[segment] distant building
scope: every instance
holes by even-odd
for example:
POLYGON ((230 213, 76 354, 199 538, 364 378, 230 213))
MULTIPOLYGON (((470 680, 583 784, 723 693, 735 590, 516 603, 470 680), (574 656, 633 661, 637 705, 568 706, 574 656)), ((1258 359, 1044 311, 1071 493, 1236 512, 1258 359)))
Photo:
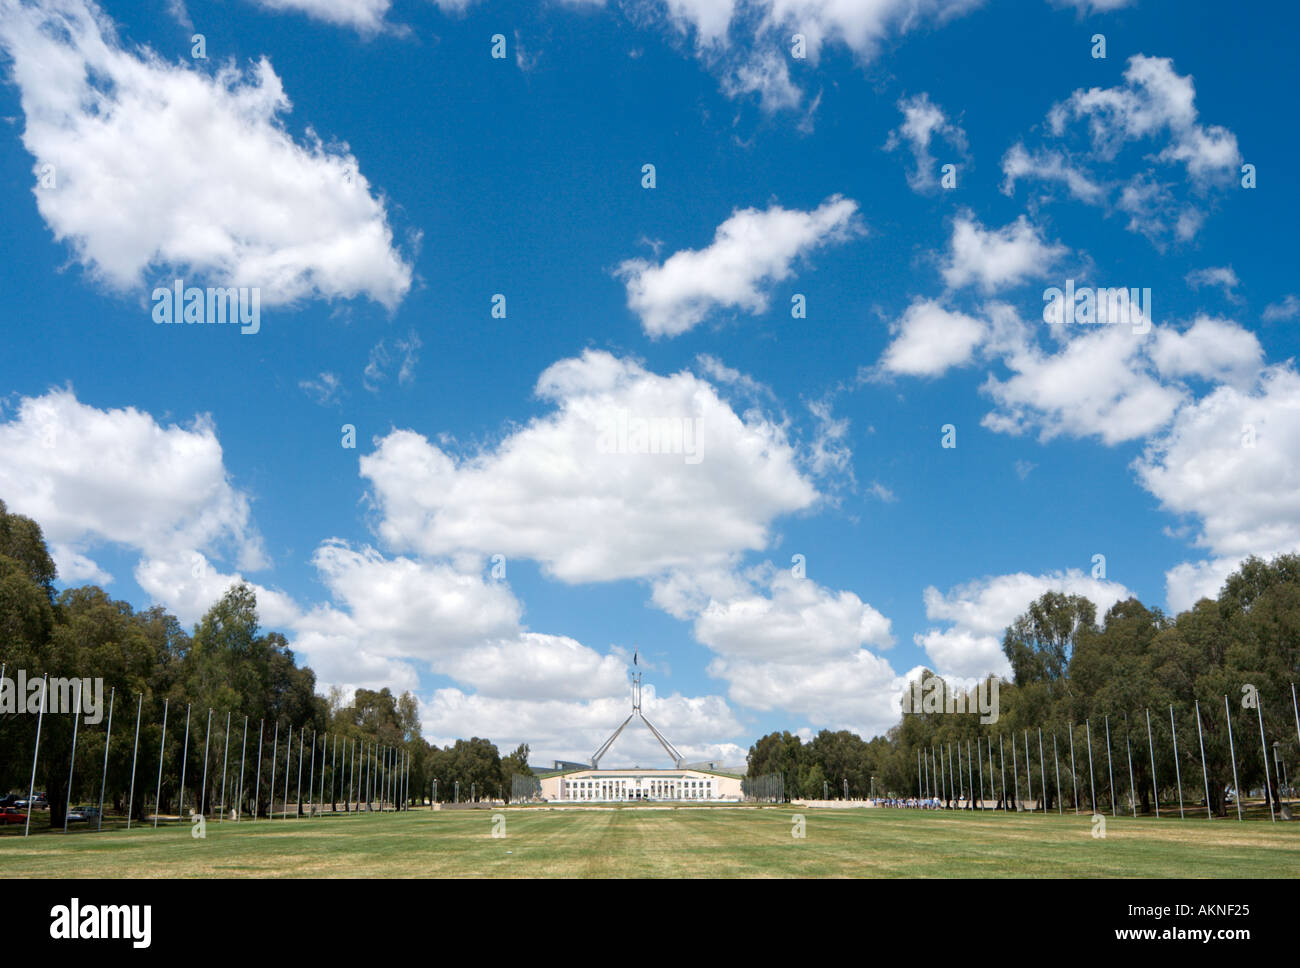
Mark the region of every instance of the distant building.
POLYGON ((555 802, 593 802, 738 801, 742 799, 741 776, 694 769, 597 769, 583 768, 540 776, 542 798, 555 802))

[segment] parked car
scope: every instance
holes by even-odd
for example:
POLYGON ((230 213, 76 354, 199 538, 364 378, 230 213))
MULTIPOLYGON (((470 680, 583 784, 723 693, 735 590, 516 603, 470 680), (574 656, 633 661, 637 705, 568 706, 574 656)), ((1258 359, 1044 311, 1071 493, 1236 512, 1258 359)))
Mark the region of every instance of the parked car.
POLYGON ((8 794, 0 798, 0 807, 12 807, 16 805, 18 801, 22 798, 22 794, 8 794))
POLYGON ((88 805, 74 807, 67 813, 67 820, 70 822, 94 822, 98 820, 99 816, 99 811, 97 807, 88 805))
POLYGON ((0 807, 0 825, 4 825, 16 823, 25 823, 27 819, 27 813, 12 807, 0 807))

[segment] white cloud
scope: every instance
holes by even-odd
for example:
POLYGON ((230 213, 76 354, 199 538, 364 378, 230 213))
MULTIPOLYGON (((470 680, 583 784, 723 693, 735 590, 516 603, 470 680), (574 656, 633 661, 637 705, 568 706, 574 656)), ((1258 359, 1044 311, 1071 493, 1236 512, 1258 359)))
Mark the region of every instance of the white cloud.
POLYGON ((795 578, 789 570, 771 572, 766 581, 771 596, 753 593, 722 600, 711 600, 695 618, 695 638, 725 658, 742 658, 766 662, 816 664, 826 658, 855 652, 860 646, 888 647, 894 643, 890 620, 849 590, 835 593, 806 578, 795 578))
POLYGON ((765 548, 773 518, 813 506, 819 494, 797 469, 798 456, 781 427, 749 410, 742 420, 708 383, 685 371, 665 378, 604 352, 588 351, 582 357, 556 362, 539 377, 536 394, 557 409, 507 434, 498 444, 459 459, 413 431, 394 430, 378 441, 375 451, 361 458, 361 475, 370 481, 380 516, 377 532, 390 547, 429 555, 496 554, 537 560, 549 574, 569 582, 607 581, 632 577, 653 577, 672 569, 725 565, 735 553, 765 548), (684 453, 650 453, 620 441, 618 427, 635 419, 693 422, 698 461, 692 464, 684 453))
POLYGON ((1024 572, 983 578, 957 586, 944 593, 932 586, 923 592, 927 616, 931 621, 947 623, 947 628, 932 628, 913 637, 917 644, 925 649, 939 675, 965 677, 983 677, 990 674, 1011 678, 1011 667, 1002 651, 1002 639, 1006 628, 1035 600, 1050 590, 1087 597, 1096 606, 1098 622, 1112 605, 1131 596, 1129 590, 1119 583, 1091 578, 1078 569, 1035 576, 1024 572))
POLYGON ((955 218, 948 259, 942 268, 945 284, 954 289, 976 284, 984 293, 992 293, 1000 287, 1016 285, 1030 278, 1044 278, 1069 251, 1065 246, 1046 242, 1037 228, 1023 214, 1014 222, 996 230, 987 230, 968 214, 955 218))
POLYGON ((1055 5, 1064 7, 1068 6, 1077 10, 1082 14, 1087 14, 1110 11, 1124 8, 1133 4, 1136 0, 1051 0, 1055 5))
POLYGON ((1185 277, 1189 285, 1195 289, 1211 286, 1220 287, 1229 299, 1236 300, 1235 290, 1239 284, 1239 280, 1231 265, 1221 267, 1210 267, 1190 272, 1185 277))
POLYGON ((1245 385, 1252 384, 1263 366, 1263 349, 1254 334, 1230 321, 1198 315, 1192 326, 1183 333, 1165 326, 1153 330, 1155 341, 1150 350, 1151 357, 1161 375, 1170 378, 1198 377, 1205 380, 1245 385))
POLYGON ((1056 181, 1065 185, 1070 195, 1077 199, 1090 204, 1099 204, 1105 199, 1106 188, 1093 179, 1083 167, 1074 163, 1062 151, 1040 150, 1030 153, 1022 143, 1017 143, 1003 156, 1002 167, 1004 179, 1001 189, 1007 195, 1013 194, 1016 182, 1021 179, 1030 178, 1051 182, 1056 181))
POLYGON ((138 550, 144 558, 184 562, 187 571, 193 566, 195 554, 224 554, 244 568, 259 569, 267 564, 260 537, 251 521, 249 496, 231 484, 211 417, 199 414, 188 427, 159 425, 149 414, 133 409, 100 410, 79 402, 71 390, 52 390, 40 397, 23 397, 13 418, 0 424, 0 495, 14 512, 31 517, 41 525, 65 580, 85 578, 106 582, 111 578, 88 555, 96 548, 115 544, 138 550))
POLYGON ((1048 133, 1058 140, 1072 135, 1071 122, 1086 121, 1089 146, 1077 156, 1053 147, 1031 151, 1018 142, 1003 158, 1004 192, 1011 193, 1018 179, 1031 178, 1064 182, 1074 197, 1090 204, 1106 205, 1115 193, 1114 206, 1129 215, 1128 229, 1145 235, 1158 245, 1170 234, 1183 242, 1195 236, 1205 219, 1204 200, 1212 187, 1228 187, 1242 160, 1235 135, 1224 126, 1200 124, 1195 103, 1195 86, 1190 75, 1177 75, 1172 60, 1138 54, 1129 59, 1121 86, 1075 90, 1067 100, 1054 106, 1048 114, 1048 133), (1093 169, 1114 163, 1123 148, 1137 142, 1153 142, 1157 150, 1145 156, 1146 166, 1125 178, 1107 182, 1093 169), (1182 166, 1191 195, 1180 199, 1175 184, 1157 176, 1157 166, 1182 166))
POLYGON ((1167 573, 1167 589, 1171 608, 1188 607, 1194 600, 1189 596, 1217 592, 1217 584, 1243 558, 1253 553, 1264 557, 1300 549, 1300 374, 1287 365, 1268 368, 1254 387, 1221 386, 1202 399, 1181 409, 1167 433, 1152 441, 1134 466, 1139 481, 1171 513, 1191 516, 1200 525, 1195 544, 1208 550, 1216 560, 1180 566, 1167 573))
POLYGON ((1293 294, 1287 294, 1280 302, 1268 304, 1260 317, 1266 322, 1274 322, 1292 319, 1300 315, 1300 298, 1293 294))
POLYGON ((1106 445, 1146 436, 1167 424, 1187 394, 1180 387, 1167 385, 1151 375, 1143 353, 1147 343, 1128 326, 1105 325, 1068 340, 1059 352, 1049 355, 1031 343, 1003 360, 1014 375, 1003 381, 990 375, 983 387, 998 407, 983 419, 982 425, 1001 432, 1020 433, 1037 426, 1044 441, 1063 434, 1079 437, 1098 436, 1106 445))
POLYGON ((261 7, 278 12, 297 12, 327 23, 355 29, 363 35, 371 35, 380 31, 386 26, 384 19, 391 5, 391 0, 255 0, 261 7))
POLYGON ((310 130, 305 145, 294 141, 281 120, 291 105, 270 63, 263 58, 244 73, 230 63, 209 74, 185 64, 167 62, 147 48, 122 48, 104 14, 84 0, 50 0, 35 6, 0 0, 0 44, 8 53, 26 121, 22 137, 38 168, 54 165, 55 187, 35 189, 37 207, 57 240, 70 242, 78 260, 111 288, 126 291, 175 274, 204 276, 215 284, 260 287, 264 304, 283 304, 306 298, 368 297, 392 308, 411 287, 411 267, 394 248, 383 202, 374 196, 347 147, 327 147, 310 130))
POLYGON ((708 672, 729 682, 729 698, 734 702, 763 711, 778 709, 805 717, 816 728, 849 729, 865 737, 880 735, 898 722, 900 711, 899 700, 906 683, 893 670, 888 662, 864 648, 851 653, 804 663, 781 663, 741 658, 716 658, 709 665, 708 672))
POLYGON ((338 402, 342 389, 341 381, 337 374, 327 371, 319 373, 317 380, 303 380, 299 382, 299 387, 319 404, 323 406, 328 406, 338 402))
POLYGON ((390 350, 387 338, 381 340, 371 349, 363 377, 363 384, 370 392, 378 392, 379 385, 386 381, 393 366, 397 365, 397 380, 400 385, 406 385, 413 381, 415 368, 419 361, 419 352, 423 344, 417 332, 413 328, 406 338, 394 339, 390 350))
POLYGON ((736 211, 716 229, 713 244, 702 250, 679 250, 661 264, 643 259, 629 259, 620 264, 617 274, 626 282, 629 308, 640 316, 645 332, 653 337, 679 335, 706 320, 716 309, 736 307, 755 316, 767 310, 770 284, 789 278, 795 260, 817 248, 845 241, 861 231, 856 217, 857 203, 836 195, 812 211, 789 210, 775 205, 763 211, 752 208, 736 211))
POLYGON ((939 182, 936 172, 936 162, 930 146, 937 135, 960 157, 965 157, 967 146, 966 134, 961 126, 949 120, 941 108, 931 102, 927 93, 923 92, 915 97, 899 99, 898 106, 905 119, 898 129, 891 132, 886 143, 887 150, 894 150, 906 142, 914 160, 914 167, 907 175, 908 184, 915 191, 922 192, 937 189, 939 182))
POLYGON ((981 321, 963 313, 948 310, 937 301, 918 298, 913 301, 899 321, 891 327, 893 338, 880 360, 881 368, 890 373, 913 376, 939 376, 951 368, 969 363, 976 349, 988 337, 988 326, 981 321))
MULTIPOLYGON (((423 732, 430 741, 444 745, 471 735, 490 737, 504 753, 524 742, 530 745, 531 759, 536 763, 554 759, 587 761, 600 743, 626 718, 631 709, 626 689, 621 695, 583 701, 508 698, 469 694, 454 688, 438 689, 421 709, 423 732)), ((729 765, 745 762, 746 749, 726 740, 746 731, 720 696, 659 696, 650 683, 643 688, 643 713, 689 761, 710 760, 729 765)), ((604 767, 636 764, 644 767, 667 765, 667 754, 642 723, 631 723, 601 762, 604 767)))

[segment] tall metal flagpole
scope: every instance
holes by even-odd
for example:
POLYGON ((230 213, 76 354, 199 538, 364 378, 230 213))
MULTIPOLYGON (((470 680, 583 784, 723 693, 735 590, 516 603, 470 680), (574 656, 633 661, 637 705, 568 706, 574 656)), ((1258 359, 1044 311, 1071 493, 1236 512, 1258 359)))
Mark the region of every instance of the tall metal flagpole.
POLYGON ((956 771, 959 794, 958 803, 965 799, 964 780, 961 769, 960 746, 960 741, 956 742, 957 756, 957 773, 956 771))
POLYGON ((1085 719, 1086 735, 1086 739, 1088 750, 1088 755, 1090 779, 1090 805, 1091 813, 1095 815, 1097 813, 1095 796, 1095 778, 1090 733, 1090 720, 1085 719))
MULTIPOLYGON (((73 738, 65 806, 64 833, 67 833, 67 814, 70 810, 70 803, 76 752, 77 735, 80 718, 81 702, 84 680, 78 679, 78 686, 76 704, 74 711, 74 734, 73 738)), ((28 811, 30 814, 31 806, 29 801, 28 811)))
POLYGON ((1174 709, 1172 703, 1169 708, 1171 719, 1171 731, 1174 754, 1174 759, 1176 771, 1176 782, 1178 790, 1180 811, 1180 819, 1185 819, 1183 796, 1181 786, 1181 770, 1179 761, 1176 734, 1176 727, 1174 717, 1174 709))
MULTIPOLYGON (((1030 803, 1034 803, 1034 760, 1030 760, 1030 730, 1024 730, 1024 777, 1030 786, 1030 803)), ((1030 807, 1031 812, 1034 807, 1030 807)))
POLYGON ((322 765, 322 771, 320 785, 320 792, 318 800, 318 808, 323 809, 324 797, 325 767, 325 753, 328 746, 328 732, 323 739, 321 753, 322 765))
MULTIPOLYGON (((1212 816, 1208 782, 1208 773, 1205 760, 1202 728, 1199 713, 1199 700, 1195 700, 1196 717, 1200 747, 1203 776, 1206 797, 1207 819, 1213 820, 1212 816)), ((1234 770, 1235 768, 1235 757, 1234 759, 1234 770)))
POLYGON ((1015 802, 1015 806, 1018 813, 1019 810, 1018 771, 1018 766, 1016 758, 1016 749, 1014 741, 1014 734, 1012 734, 1012 740, 1011 744, 1013 753, 1013 779, 1015 802))
POLYGON ((300 818, 302 812, 301 791, 302 767, 304 744, 305 726, 300 727, 298 776, 295 819, 300 818))
POLYGON ((991 741, 987 748, 986 746, 990 770, 989 772, 990 782, 989 787, 991 795, 996 799, 996 787, 994 781, 994 774, 991 747, 991 741))
POLYGON ((211 725, 212 711, 210 706, 205 733, 204 758, 204 765, 199 806, 200 814, 206 814, 206 782, 208 770, 208 763, 210 732, 211 725))
POLYGON ((1130 775, 1131 797, 1133 815, 1136 820, 1136 797, 1132 759, 1130 733, 1127 714, 1125 714, 1126 747, 1127 751, 1128 764, 1130 775))
POLYGON ((154 828, 157 828, 160 805, 161 775, 162 776, 165 745, 166 726, 168 707, 168 700, 164 699, 164 713, 160 743, 160 759, 156 795, 156 802, 154 818, 154 828))
MULTIPOLYGON (((1225 710, 1230 746, 1230 757, 1232 761, 1235 799, 1239 822, 1243 821, 1241 801, 1242 797, 1238 779, 1237 769, 1235 761, 1235 750, 1231 722, 1231 712, 1228 697, 1225 693, 1225 710)), ((1207 804, 1208 802, 1208 785, 1207 787, 1207 804)))
POLYGON ((946 744, 947 750, 949 777, 949 789, 950 793, 956 794, 956 784, 959 778, 953 771, 952 743, 946 744))
POLYGON ((924 799, 924 792, 921 765, 921 752, 919 748, 917 749, 918 763, 918 799, 924 799))
POLYGON ((1061 790, 1059 772, 1059 761, 1057 745, 1057 738, 1055 733, 1053 733, 1054 766, 1055 770, 1058 805, 1058 815, 1063 815, 1063 800, 1061 790))
POLYGON ((1107 746, 1110 795, 1112 803, 1112 815, 1117 818, 1117 812, 1113 778, 1113 764, 1111 752, 1111 742, 1108 723, 1108 715, 1105 715, 1105 726, 1107 746))
POLYGON ((1072 780, 1072 784, 1073 794, 1072 794, 1074 809, 1076 816, 1079 814, 1079 806, 1078 781, 1073 740, 1073 723, 1071 723, 1069 728, 1070 748, 1070 769, 1072 780))
POLYGON ((939 756, 938 761, 939 765, 940 787, 940 799, 946 804, 949 798, 947 796, 946 773, 943 767, 943 758, 939 756))
POLYGON ((27 802, 24 838, 29 835, 31 815, 34 811, 32 804, 34 796, 34 782, 37 766, 39 750, 39 744, 48 687, 48 671, 42 679, 41 705, 38 714, 38 728, 35 742, 31 775, 29 786, 29 794, 27 802))
POLYGON ((977 761, 981 764, 980 775, 980 800, 981 810, 986 809, 986 802, 983 778, 983 750, 981 745, 982 737, 977 736, 977 761))
POLYGON ((220 821, 224 821, 225 817, 226 792, 228 772, 229 734, 231 718, 231 712, 228 710, 224 744, 225 750, 223 757, 221 799, 220 821))
POLYGON ((308 789, 308 816, 312 816, 312 799, 314 788, 314 773, 317 735, 314 730, 313 737, 313 742, 310 761, 310 765, 308 789))
POLYGON ((1045 764, 1041 727, 1039 727, 1040 772, 1040 776, 1042 792, 1043 806, 1044 814, 1046 811, 1046 793, 1047 785, 1046 781, 1045 764))
POLYGON ((184 821, 183 807, 188 749, 188 736, 190 725, 191 704, 187 704, 187 715, 183 750, 181 775, 178 808, 178 815, 182 824, 184 821))
POLYGON ((331 759, 331 812, 335 812, 337 803, 337 775, 336 770, 337 758, 338 736, 337 731, 334 736, 331 759))
POLYGON ((285 781, 284 806, 282 819, 287 820, 288 799, 287 797, 289 781, 291 757, 292 737, 292 727, 288 729, 288 737, 286 745, 286 766, 285 781))
POLYGON ((1153 799, 1157 820, 1159 817, 1159 797, 1154 756, 1154 750, 1149 708, 1146 709, 1146 714, 1148 730, 1149 748, 1152 772, 1153 792, 1153 799))
POLYGON ((971 810, 974 810, 974 796, 973 767, 969 745, 969 738, 967 741, 967 776, 968 784, 971 788, 968 802, 971 810))
POLYGON ((1005 761, 1003 740, 1003 736, 999 734, 1000 769, 1001 779, 1001 790, 1002 796, 1001 798, 1004 812, 1008 809, 1006 796, 1005 783, 1005 761))
POLYGON ((257 764, 255 788, 255 794, 253 804, 253 820, 257 820, 260 804, 260 776, 263 751, 263 740, 264 718, 259 721, 258 763, 257 764))
POLYGON ((275 724, 274 733, 271 780, 269 790, 268 819, 273 819, 274 812, 274 808, 273 804, 274 800, 275 780, 278 752, 278 715, 275 724))
POLYGON ((347 797, 344 802, 345 806, 345 813, 352 813, 350 805, 352 798, 353 785, 355 780, 355 747, 356 741, 353 737, 351 746, 353 747, 351 755, 347 751, 348 743, 345 738, 345 754, 348 764, 347 772, 348 776, 348 786, 347 797))
POLYGON ((105 749, 101 781, 101 794, 99 800, 99 810, 97 820, 97 831, 102 831, 103 807, 105 797, 106 781, 106 772, 111 732, 112 721, 115 699, 115 686, 111 688, 110 705, 107 723, 105 742, 105 749))
POLYGON ((239 780, 237 789, 235 817, 237 823, 240 820, 243 812, 243 786, 245 775, 246 751, 246 743, 248 731, 248 716, 245 714, 241 740, 241 750, 239 780))
MULTIPOLYGON (((1262 754, 1264 763, 1266 783, 1265 790, 1269 800, 1271 820, 1276 823, 1276 813, 1273 801, 1274 800, 1271 785, 1268 762, 1268 753, 1262 717, 1262 702, 1257 693, 1256 698, 1256 704, 1260 730, 1262 754)), ((1240 791, 1238 791, 1238 801, 1240 804, 1240 791)))
POLYGON ((133 750, 132 768, 127 818, 127 827, 129 831, 134 807, 133 796, 137 758, 143 696, 140 692, 138 701, 137 722, 135 732, 135 738, 133 750))

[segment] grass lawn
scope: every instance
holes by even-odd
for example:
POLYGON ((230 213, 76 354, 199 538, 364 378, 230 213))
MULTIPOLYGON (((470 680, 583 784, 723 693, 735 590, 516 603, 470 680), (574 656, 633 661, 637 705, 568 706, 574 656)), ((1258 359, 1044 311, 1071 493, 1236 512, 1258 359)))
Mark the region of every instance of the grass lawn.
POLYGON ((980 815, 877 809, 712 808, 604 808, 421 811, 267 821, 207 822, 205 840, 192 837, 188 824, 22 837, 20 827, 0 835, 0 874, 12 878, 133 877, 690 877, 1222 877, 1293 878, 1300 874, 1300 823, 1239 822, 1235 820, 1107 818, 1106 839, 1094 838, 1088 816, 980 815), (806 818, 806 837, 792 838, 792 818, 799 812, 806 818), (504 814, 506 837, 493 838, 494 814, 504 814))

